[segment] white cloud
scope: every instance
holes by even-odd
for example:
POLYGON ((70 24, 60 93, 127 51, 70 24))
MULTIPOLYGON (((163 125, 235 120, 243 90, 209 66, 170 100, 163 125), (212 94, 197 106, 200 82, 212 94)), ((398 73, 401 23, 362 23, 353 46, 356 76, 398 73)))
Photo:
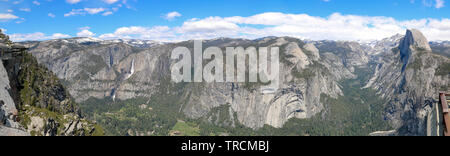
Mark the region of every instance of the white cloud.
POLYGON ((106 11, 106 9, 104 8, 86 8, 82 9, 72 9, 72 11, 68 13, 64 14, 64 17, 74 16, 81 15, 91 14, 92 15, 100 13, 106 11))
POLYGON ((444 7, 445 5, 444 6, 445 2, 444 0, 436 0, 435 8, 439 8, 437 9, 444 7))
POLYGON ((48 16, 52 18, 55 18, 57 16, 52 13, 49 13, 48 16))
POLYGON ((113 12, 109 11, 105 12, 101 15, 104 16, 108 16, 113 14, 113 12))
POLYGON ((318 40, 362 40, 364 41, 381 39, 392 36, 398 33, 403 34, 407 28, 415 28, 419 29, 431 40, 450 40, 450 19, 433 19, 429 18, 425 19, 399 21, 391 17, 373 16, 343 15, 339 13, 335 13, 327 17, 322 17, 312 16, 305 14, 288 14, 273 12, 269 12, 247 17, 238 16, 230 17, 209 17, 202 19, 191 19, 186 21, 180 26, 172 27, 160 26, 162 29, 135 26, 131 27, 124 27, 117 29, 114 33, 99 35, 104 38, 133 38, 169 41, 175 41, 193 39, 207 39, 221 37, 246 38, 252 39, 269 36, 289 36, 307 39, 318 40))
POLYGON ((183 16, 179 13, 177 12, 172 12, 168 13, 163 17, 167 20, 173 20, 178 17, 179 17, 183 16))
POLYGON ((158 39, 162 41, 167 41, 170 39, 178 37, 175 34, 169 27, 165 26, 155 26, 150 28, 148 27, 132 26, 130 27, 123 27, 119 28, 113 33, 104 34, 99 36, 99 38, 104 39, 109 39, 126 38, 130 39, 131 38, 143 39, 152 40, 158 39))
POLYGON ((92 29, 88 26, 83 27, 77 28, 80 30, 87 30, 92 29))
POLYGON ((5 14, 1 13, 0 14, 0 21, 5 20, 10 20, 20 18, 18 16, 8 13, 5 14))
POLYGON ((437 19, 429 18, 409 20, 397 20, 391 17, 374 16, 345 15, 338 13, 334 13, 327 17, 311 16, 307 14, 289 14, 274 12, 268 12, 245 17, 244 16, 222 17, 208 17, 201 19, 194 18, 186 21, 181 25, 172 27, 166 26, 156 26, 152 27, 138 26, 121 27, 110 33, 96 35, 93 32, 89 31, 90 27, 80 28, 77 36, 97 36, 102 39, 130 38, 163 41, 177 41, 193 39, 208 39, 220 37, 226 37, 254 39, 269 36, 290 36, 304 39, 321 40, 348 40, 353 41, 360 40, 364 41, 377 40, 392 36, 399 33, 404 34, 406 29, 413 28, 421 30, 429 40, 450 40, 450 19, 437 19))
MULTIPOLYGON (((119 1, 120 0, 102 0, 103 2, 109 4, 113 4, 119 1)), ((75 4, 80 2, 83 0, 66 0, 67 3, 71 4, 75 4)), ((126 4, 127 2, 127 0, 123 0, 123 3, 126 4)))
POLYGON ((41 3, 37 1, 33 1, 32 3, 39 6, 40 4, 41 3))
POLYGON ((84 12, 85 11, 90 14, 97 14, 106 10, 103 8, 84 8, 84 12))
POLYGON ((54 34, 49 38, 53 39, 68 38, 72 37, 71 36, 66 34, 56 33, 54 34))
POLYGON ((85 29, 77 33, 77 36, 80 37, 93 37, 97 34, 95 34, 87 29, 85 29))
POLYGON ((28 41, 43 40, 56 39, 65 38, 69 38, 72 36, 68 35, 59 33, 52 34, 51 36, 47 36, 46 34, 39 32, 35 32, 37 33, 21 34, 13 34, 9 35, 11 40, 15 42, 28 41))
POLYGON ((67 3, 71 4, 75 4, 80 2, 82 0, 66 0, 67 3))
POLYGON ((189 21, 185 22, 184 22, 180 30, 184 32, 205 32, 222 31, 226 31, 239 29, 239 26, 231 21, 228 21, 220 17, 209 17, 201 20, 193 19, 189 21))
POLYGON ((29 8, 22 8, 18 10, 25 12, 30 12, 32 10, 29 8))
POLYGON ((14 22, 17 24, 19 24, 25 22, 27 20, 24 18, 20 18, 14 22))
POLYGON ((83 9, 72 9, 72 11, 68 13, 64 14, 64 17, 74 16, 79 15, 85 15, 85 12, 83 12, 83 9))
MULTIPOLYGON (((434 7, 438 9, 445 7, 445 0, 422 0, 422 4, 427 7, 434 7)), ((410 3, 415 3, 415 0, 410 0, 410 3)))
POLYGON ((112 4, 117 2, 119 0, 103 0, 105 3, 112 4))

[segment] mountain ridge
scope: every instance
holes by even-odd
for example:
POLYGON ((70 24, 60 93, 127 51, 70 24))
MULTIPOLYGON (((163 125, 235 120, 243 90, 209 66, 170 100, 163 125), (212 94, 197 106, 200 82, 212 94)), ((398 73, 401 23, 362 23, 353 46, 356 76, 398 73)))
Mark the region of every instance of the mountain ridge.
MULTIPOLYGON (((220 125, 227 125, 235 128, 240 124, 253 129, 260 129, 268 125, 276 128, 280 128, 293 119, 309 119, 328 112, 329 103, 321 101, 324 96, 336 99, 343 95, 342 81, 346 80, 363 81, 366 89, 373 89, 377 91, 379 96, 388 100, 384 111, 384 118, 378 119, 389 121, 400 135, 423 135, 424 119, 433 102, 433 94, 448 82, 447 69, 445 65, 446 57, 436 54, 424 36, 416 30, 408 30, 405 35, 397 35, 369 44, 363 44, 353 41, 304 41, 297 38, 287 37, 269 37, 253 40, 223 38, 202 41, 207 46, 217 46, 223 48, 229 46, 267 46, 280 46, 281 76, 282 83, 280 91, 270 95, 259 94, 254 90, 262 84, 241 83, 185 84, 174 84, 165 80, 170 80, 170 51, 175 47, 184 46, 192 50, 193 40, 174 43, 157 44, 146 48, 133 47, 132 45, 120 43, 102 44, 82 44, 59 42, 57 40, 32 43, 30 51, 39 61, 51 70, 68 85, 69 90, 77 102, 89 101, 93 98, 106 101, 113 99, 110 104, 142 98, 146 99, 141 104, 152 108, 154 112, 161 103, 174 100, 160 96, 174 97, 176 102, 168 104, 184 116, 193 119, 207 118, 206 121, 220 125), (228 114, 226 119, 214 117, 220 114, 228 114), (416 52, 422 48, 433 53, 416 52), (416 87, 426 85, 425 90, 416 87), (411 99, 413 104, 403 103, 411 99), (216 111, 226 105, 227 109, 216 111), (414 74, 422 74, 427 76, 414 76, 414 74), (361 70, 365 70, 364 74, 358 74, 361 70), (438 77, 431 73, 441 73, 438 77), (405 117, 409 113, 410 120, 405 117), (412 80, 418 77, 422 80, 412 80), (410 111, 412 108, 418 112, 410 111), (427 105, 425 109, 420 108, 427 105), (417 98, 423 96, 427 98, 417 98)), ((155 127, 162 126, 156 123, 155 127)))

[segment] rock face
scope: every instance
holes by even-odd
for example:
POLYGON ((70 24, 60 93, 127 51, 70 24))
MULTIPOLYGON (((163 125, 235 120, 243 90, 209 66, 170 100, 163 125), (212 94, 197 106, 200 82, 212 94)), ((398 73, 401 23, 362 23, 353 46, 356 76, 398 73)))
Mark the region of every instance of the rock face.
POLYGON ((6 126, 9 127, 16 128, 20 128, 18 123, 15 120, 15 114, 17 117, 17 110, 14 102, 9 93, 11 89, 9 82, 8 75, 4 67, 3 68, 3 64, 0 60, 1 65, 0 66, 0 118, 1 124, 6 126))
MULTIPOLYGON (((267 38, 259 40, 222 39, 204 41, 204 46, 233 47, 244 46, 269 47, 276 46, 280 47, 283 54, 281 70, 281 87, 277 92, 269 94, 263 94, 258 90, 261 85, 255 84, 233 83, 197 84, 186 87, 186 96, 182 97, 188 103, 183 106, 182 111, 186 115, 192 118, 198 118, 204 116, 214 108, 225 105, 231 105, 231 112, 235 112, 240 123, 252 128, 260 128, 266 124, 276 127, 282 127, 290 118, 308 118, 323 110, 323 104, 319 101, 322 94, 335 97, 343 94, 338 84, 339 80, 355 77, 348 68, 353 68, 355 64, 346 64, 344 60, 332 53, 325 53, 320 57, 319 49, 315 47, 313 43, 306 44, 298 39, 286 37, 280 38, 267 38)), ((80 44, 69 39, 28 43, 31 53, 38 58, 39 62, 45 65, 68 84, 70 92, 79 103, 91 97, 100 99, 107 98, 124 100, 142 97, 151 98, 161 85, 170 85, 163 80, 170 80, 170 65, 175 62, 170 60, 170 53, 175 47, 184 46, 192 49, 193 41, 156 45, 144 49, 121 43, 113 43, 108 41, 88 44, 80 44)), ((341 43, 346 50, 347 60, 359 60, 353 57, 365 54, 350 54, 357 51, 348 43, 341 43)))
POLYGON ((31 54, 27 53, 25 46, 14 44, 9 41, 6 35, 0 33, 3 43, 10 47, 1 49, 0 80, 0 136, 5 135, 31 135, 35 136, 78 135, 100 135, 101 128, 82 117, 79 109, 57 77, 53 73, 37 63, 37 61, 31 54))
POLYGON ((317 61, 321 58, 320 57, 319 51, 315 46, 315 45, 311 43, 307 43, 306 45, 305 43, 304 49, 312 53, 312 60, 317 61))
POLYGON ((297 43, 291 42, 292 43, 288 43, 288 44, 286 47, 286 54, 289 56, 293 56, 288 58, 287 59, 287 60, 294 64, 297 64, 297 68, 299 69, 303 69, 311 63, 308 57, 298 45, 297 43))
POLYGON ((22 130, 8 127, 2 126, 0 126, 0 136, 30 136, 30 134, 29 133, 22 130))
POLYGON ((275 127, 281 127, 291 118, 309 118, 321 112, 326 110, 321 100, 323 96, 334 98, 344 96, 339 82, 343 80, 354 79, 359 69, 368 69, 372 72, 365 88, 372 88, 378 91, 379 95, 387 100, 386 106, 385 119, 391 122, 398 135, 424 135, 424 123, 429 107, 436 101, 432 98, 440 90, 448 90, 449 79, 448 58, 432 53, 436 49, 431 49, 426 38, 417 30, 408 30, 406 35, 398 35, 368 44, 362 44, 355 42, 329 41, 313 41, 306 43, 299 39, 287 37, 269 37, 253 40, 221 38, 202 42, 204 47, 215 46, 222 48, 229 47, 280 47, 280 90, 269 93, 260 93, 259 88, 264 84, 232 83, 197 83, 185 85, 176 89, 170 89, 174 84, 170 80, 170 68, 174 61, 169 59, 171 51, 176 47, 183 46, 193 51, 193 41, 162 44, 150 44, 146 46, 139 46, 123 41, 104 41, 82 38, 66 39, 24 43, 41 64, 45 65, 67 84, 69 91, 78 103, 91 98, 121 100, 141 98, 152 98, 162 91, 159 95, 175 92, 183 92, 177 101, 183 101, 178 109, 187 116, 191 118, 199 118, 208 115, 215 108, 223 106, 229 106, 230 120, 231 127, 236 121, 250 128, 257 129, 267 125, 275 127))
POLYGON ((263 94, 258 90, 259 86, 248 86, 245 84, 236 83, 220 84, 208 84, 198 88, 202 88, 192 93, 187 104, 184 109, 184 113, 192 118, 196 118, 204 116, 213 108, 223 105, 230 104, 233 112, 236 112, 238 121, 246 126, 256 129, 266 125, 281 128, 290 118, 298 118, 302 119, 309 118, 324 110, 324 107, 320 100, 321 95, 327 95, 331 97, 335 97, 342 95, 342 91, 338 84, 339 80, 356 77, 345 67, 342 59, 331 53, 325 53, 323 57, 318 61, 317 52, 311 45, 307 46, 300 40, 292 38, 284 37, 285 38, 266 39, 258 42, 258 46, 280 46, 281 60, 282 64, 280 68, 281 82, 279 91, 269 94, 263 94), (309 47, 308 49, 299 47, 309 47))
MULTIPOLYGON (((18 120, 18 110, 14 101, 10 94, 11 90, 10 83, 7 71, 3 66, 3 62, 4 61, 0 60, 0 136, 24 136, 29 135, 17 120, 18 120)), ((3 52, 8 50, 12 48, 11 46, 12 44, 9 40, 7 36, 3 34, 0 29, 0 50, 3 52)))
POLYGON ((117 99, 127 99, 140 96, 148 97, 153 89, 154 80, 147 75, 142 75, 152 73, 159 55, 158 49, 150 49, 145 51, 123 43, 109 42, 102 44, 98 44, 92 41, 88 42, 81 42, 79 38, 65 40, 47 41, 36 43, 29 43, 31 53, 43 64, 56 74, 60 78, 64 80, 68 86, 70 92, 77 102, 84 101, 90 97, 103 98, 111 97, 115 94, 117 99), (134 59, 136 74, 130 75, 134 59), (150 85, 137 85, 136 81, 148 84, 150 85), (143 93, 137 93, 137 91, 146 91, 143 93), (119 83, 127 80, 128 83, 119 83))
POLYGON ((412 54, 413 53, 412 51, 413 49, 427 52, 431 52, 431 50, 430 45, 429 45, 427 40, 421 32, 417 30, 413 29, 411 30, 407 30, 405 37, 400 41, 400 45, 399 48, 400 52, 400 56, 404 64, 407 64, 409 60, 409 58, 412 54))
POLYGON ((384 52, 379 58, 375 73, 372 79, 368 82, 367 86, 376 89, 381 96, 388 100, 386 111, 386 117, 398 131, 399 135, 426 135, 426 119, 433 104, 437 102, 435 98, 439 91, 449 89, 450 79, 449 67, 450 61, 447 57, 440 56, 433 53, 425 37, 417 30, 408 30, 404 38, 402 38, 398 47, 392 47, 392 50, 384 52))
POLYGON ((18 116, 18 111, 12 98, 10 95, 9 91, 11 90, 9 83, 8 75, 4 67, 3 68, 3 64, 0 60, 0 116, 0 136, 24 136, 29 135, 29 133, 24 131, 26 130, 21 126, 19 122, 17 122, 18 116))
POLYGON ((395 134, 398 132, 394 130, 390 131, 384 131, 374 132, 368 135, 371 136, 396 136, 399 134, 395 134))
POLYGON ((419 30, 415 29, 410 29, 412 30, 407 30, 406 35, 403 42, 405 42, 402 44, 406 44, 414 46, 414 47, 423 49, 426 51, 432 52, 431 51, 431 49, 429 43, 427 39, 419 30))

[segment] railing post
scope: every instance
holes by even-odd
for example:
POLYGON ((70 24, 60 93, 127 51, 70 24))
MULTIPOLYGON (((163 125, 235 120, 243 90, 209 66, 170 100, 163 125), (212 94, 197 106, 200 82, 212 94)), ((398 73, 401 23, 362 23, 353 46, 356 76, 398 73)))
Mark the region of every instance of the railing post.
POLYGON ((444 136, 450 136, 450 122, 449 105, 448 107, 446 96, 447 94, 443 92, 441 92, 440 95, 440 103, 442 107, 442 111, 443 115, 445 129, 444 130, 444 136))

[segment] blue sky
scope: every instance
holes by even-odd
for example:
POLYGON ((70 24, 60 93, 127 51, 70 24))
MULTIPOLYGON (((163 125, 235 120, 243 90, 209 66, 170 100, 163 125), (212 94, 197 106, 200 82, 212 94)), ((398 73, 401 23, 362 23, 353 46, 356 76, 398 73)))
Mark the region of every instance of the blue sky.
POLYGON ((362 40, 380 39, 403 32, 407 28, 417 28, 423 31, 426 36, 432 40, 450 40, 450 8, 446 6, 446 0, 301 0, 176 0, 0 0, 0 27, 16 41, 33 40, 41 40, 81 36, 105 39, 124 38, 133 38, 166 41, 173 41, 202 38, 230 37, 253 38, 268 36, 290 36, 309 39, 362 40))

